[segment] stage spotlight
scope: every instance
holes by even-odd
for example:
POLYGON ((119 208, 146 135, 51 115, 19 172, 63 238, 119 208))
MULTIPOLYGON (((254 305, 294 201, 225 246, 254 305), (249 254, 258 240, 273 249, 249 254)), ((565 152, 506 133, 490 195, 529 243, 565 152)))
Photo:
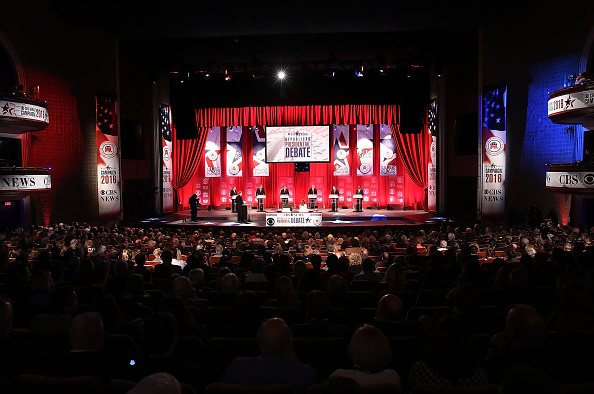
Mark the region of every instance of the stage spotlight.
POLYGON ((282 80, 286 77, 286 73, 282 70, 277 73, 277 78, 281 80, 282 80))

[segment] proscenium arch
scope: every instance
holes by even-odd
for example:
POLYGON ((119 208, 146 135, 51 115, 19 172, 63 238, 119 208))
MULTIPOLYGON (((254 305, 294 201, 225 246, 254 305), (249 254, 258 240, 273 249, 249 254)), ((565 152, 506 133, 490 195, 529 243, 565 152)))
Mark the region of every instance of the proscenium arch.
MULTIPOLYGON (((0 31, 0 46, 5 50, 8 55, 9 59, 12 63, 13 73, 13 77, 16 77, 17 80, 15 85, 20 84, 26 86, 26 81, 24 69, 21 62, 17 52, 7 37, 0 31)), ((9 91, 4 93, 10 93, 9 91)))

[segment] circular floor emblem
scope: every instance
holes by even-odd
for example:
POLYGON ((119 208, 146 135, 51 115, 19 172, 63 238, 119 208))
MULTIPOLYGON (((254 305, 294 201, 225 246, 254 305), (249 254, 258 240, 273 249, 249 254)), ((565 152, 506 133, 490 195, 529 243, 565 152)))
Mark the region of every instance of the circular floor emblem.
POLYGON ((235 175, 239 173, 239 167, 236 165, 234 164, 229 167, 229 172, 233 175, 235 175))
POLYGON ((343 149, 339 149, 336 154, 336 155, 339 160, 342 160, 346 158, 347 154, 347 152, 343 149))
POLYGON ((271 217, 270 217, 266 219, 266 222, 268 226, 273 226, 275 223, 275 219, 271 217))
POLYGON ((493 156, 500 154, 503 150, 504 148, 504 144, 503 140, 499 137, 494 136, 488 139, 485 145, 485 149, 487 154, 493 156))
POLYGON ((109 141, 104 141, 100 146, 100 153, 102 157, 109 159, 115 157, 117 153, 117 147, 113 142, 109 141))
POLYGON ((171 156, 171 152, 169 147, 168 146, 164 146, 163 149, 163 158, 165 161, 169 161, 171 156))
POLYGON ((594 174, 589 173, 584 175, 583 180, 584 184, 589 185, 593 185, 594 183, 594 174))
POLYGON ((316 226, 319 226, 321 223, 321 219, 319 217, 315 217, 313 220, 313 224, 316 226))
POLYGON ((360 168, 360 172, 364 174, 370 173, 369 172, 371 168, 369 164, 364 164, 366 163, 362 164, 361 164, 360 168))

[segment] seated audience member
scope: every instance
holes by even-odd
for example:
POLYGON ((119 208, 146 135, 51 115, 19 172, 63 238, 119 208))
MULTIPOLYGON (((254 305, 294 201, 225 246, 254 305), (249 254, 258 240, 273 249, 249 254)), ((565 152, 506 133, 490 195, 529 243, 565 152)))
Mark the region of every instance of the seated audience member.
POLYGON ((468 334, 462 322, 457 318, 449 316, 440 318, 432 327, 428 337, 427 354, 427 361, 415 362, 411 367, 409 378, 409 384, 411 388, 419 384, 434 384, 446 386, 475 386, 489 383, 485 370, 472 364, 469 353, 468 334))
POLYGON ((296 290, 300 292, 305 292, 307 293, 313 290, 320 290, 325 291, 326 287, 321 275, 319 271, 317 271, 312 268, 308 268, 303 274, 299 280, 297 286, 296 290))
POLYGON ((266 265, 263 258, 256 258, 251 261, 251 270, 244 273, 244 283, 267 283, 268 281, 264 274, 264 270, 266 265))
POLYGON ((271 318, 262 324, 258 332, 257 338, 261 354, 257 357, 239 357, 232 361, 220 379, 221 383, 226 383, 253 386, 287 384, 293 385, 299 392, 304 393, 308 387, 316 383, 316 372, 311 366, 302 364, 296 357, 292 349, 292 336, 289 328, 281 318, 271 318))
POLYGON ((557 382, 549 375, 535 368, 525 365, 516 365, 509 370, 503 378, 500 387, 499 394, 526 394, 530 393, 547 394, 561 394, 565 392, 557 382))
POLYGON ((396 296, 392 294, 386 294, 379 301, 376 309, 376 313, 373 325, 382 331, 387 337, 410 336, 424 336, 424 330, 422 324, 417 321, 405 322, 406 312, 404 303, 396 296))
POLYGON ((387 269, 382 280, 383 283, 386 283, 387 289, 389 291, 395 291, 406 290, 408 289, 407 282, 407 277, 403 267, 399 264, 393 262, 387 269))
POLYGON ((557 308, 551 315, 548 321, 548 326, 549 330, 557 331, 562 334, 572 330, 589 331, 594 331, 594 308, 592 304, 590 292, 587 285, 577 280, 571 280, 562 285, 559 291, 559 304, 557 308))
POLYGON ((401 379, 397 372, 391 369, 386 369, 388 365, 392 362, 392 353, 390 345, 387 339, 381 331, 375 327, 369 325, 365 325, 355 331, 350 342, 348 352, 349 358, 353 364, 353 369, 338 369, 330 375, 329 379, 333 379, 339 377, 349 378, 357 382, 363 392, 375 390, 392 388, 394 392, 401 392, 401 379))
POLYGON ((383 279, 383 275, 375 271, 375 264, 371 258, 367 258, 361 263, 362 267, 362 271, 358 274, 354 276, 353 280, 356 281, 362 280, 367 281, 379 282, 383 279))
POLYGON ((235 298, 233 303, 234 315, 234 320, 232 324, 225 324, 221 326, 212 328, 211 336, 251 338, 255 337, 261 324, 259 313, 260 301, 258 296, 253 291, 240 291, 235 298))
POLYGON ((172 375, 168 373, 156 373, 145 377, 126 393, 129 394, 182 394, 182 389, 178 380, 172 375))
POLYGON ((48 306, 50 315, 38 314, 32 318, 30 328, 36 331, 50 331, 68 333, 69 327, 73 317, 77 311, 77 296, 72 287, 66 286, 55 290, 50 294, 48 306))
POLYGON ((329 322, 329 317, 331 308, 330 299, 326 293, 318 290, 313 290, 307 296, 307 322, 302 324, 297 324, 292 327, 292 332, 295 337, 328 338, 326 337, 341 337, 348 338, 349 334, 349 330, 347 326, 334 324, 329 322))
POLYGON ((267 300, 266 305, 276 307, 285 307, 296 308, 303 313, 305 309, 301 301, 298 300, 297 295, 294 288, 293 281, 287 276, 284 275, 277 278, 276 282, 275 291, 275 298, 267 300))
POLYGON ((94 376, 100 379, 105 385, 114 379, 127 377, 127 370, 130 361, 123 354, 118 352, 104 351, 103 347, 104 331, 101 316, 95 312, 88 312, 79 315, 73 319, 69 332, 69 338, 72 350, 55 358, 47 368, 51 376, 94 376))
MULTIPOLYGON (((173 273, 174 275, 172 260, 173 262, 173 253, 169 250, 163 250, 160 255, 161 263, 154 266, 154 275, 153 275, 155 279, 172 279, 173 273)), ((153 262, 157 260, 155 259, 153 262)))
POLYGON ((507 314, 505 329, 492 337, 490 351, 485 363, 490 379, 493 383, 499 383, 505 372, 515 364, 526 364, 546 372, 552 365, 550 352, 546 345, 546 334, 547 330, 546 323, 540 312, 530 305, 519 304, 512 307, 507 314))

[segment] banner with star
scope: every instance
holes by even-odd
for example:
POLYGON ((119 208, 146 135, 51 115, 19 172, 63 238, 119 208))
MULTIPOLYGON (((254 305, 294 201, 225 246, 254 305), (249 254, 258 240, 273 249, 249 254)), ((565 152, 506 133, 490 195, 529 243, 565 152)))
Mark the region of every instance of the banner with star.
POLYGON ((373 160, 373 125, 357 125, 357 175, 360 176, 373 175, 373 169, 374 165, 373 160))
POLYGON ((504 217, 506 154, 506 116, 507 86, 501 85, 483 89, 482 101, 482 162, 480 210, 483 219, 487 218, 500 219, 504 217))
POLYGON ((208 132, 207 140, 205 146, 205 177, 221 177, 221 158, 220 127, 211 127, 208 132))
POLYGON ((394 140, 392 137, 391 125, 383 124, 379 126, 380 128, 380 176, 397 176, 397 162, 396 145, 394 140))
POLYGON ((121 219, 121 207, 122 199, 121 190, 119 136, 116 109, 116 101, 114 97, 110 95, 96 95, 96 126, 97 160, 98 212, 101 219, 121 219))
POLYGON ((252 172, 254 177, 265 176, 269 176, 269 164, 265 162, 265 130, 263 126, 253 127, 252 130, 253 137, 252 142, 253 146, 252 165, 252 172))
POLYGON ((172 182, 172 169, 173 165, 172 158, 171 118, 171 113, 169 105, 161 104, 160 107, 160 124, 162 140, 162 176, 163 174, 162 186, 163 212, 173 212, 174 204, 172 182))
POLYGON ((437 99, 432 99, 429 104, 428 115, 428 131, 430 135, 429 155, 430 159, 428 165, 428 210, 436 213, 437 197, 437 181, 436 177, 437 171, 437 162, 436 158, 437 146, 437 99))
POLYGON ((334 157, 333 159, 334 167, 333 176, 345 176, 350 175, 349 150, 350 137, 349 134, 349 125, 333 125, 333 148, 334 157))
POLYGON ((226 139, 227 143, 226 144, 226 176, 231 177, 240 177, 243 175, 242 170, 243 165, 242 160, 242 135, 243 127, 239 126, 231 126, 227 128, 226 139))

